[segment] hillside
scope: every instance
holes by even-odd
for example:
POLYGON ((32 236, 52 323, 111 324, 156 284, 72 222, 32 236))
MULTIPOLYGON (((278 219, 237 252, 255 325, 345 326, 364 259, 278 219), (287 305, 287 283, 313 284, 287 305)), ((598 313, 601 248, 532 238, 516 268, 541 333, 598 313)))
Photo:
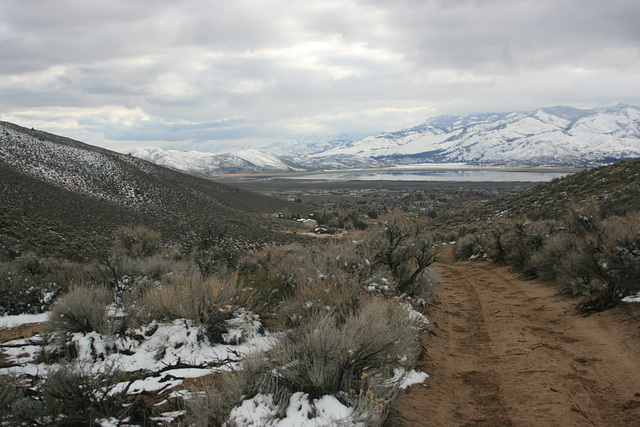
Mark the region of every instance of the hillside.
POLYGON ((534 186, 525 190, 496 199, 492 199, 472 206, 462 205, 449 209, 446 216, 440 216, 429 225, 434 229, 456 227, 465 227, 484 226, 493 221, 501 218, 552 219, 562 218, 574 205, 594 201, 604 216, 621 215, 627 212, 640 209, 640 159, 615 162, 610 165, 585 170, 581 172, 534 186))
POLYGON ((12 229, 18 240, 27 228, 27 222, 37 222, 57 231, 62 228, 105 236, 118 226, 146 225, 160 231, 168 238, 184 240, 192 233, 209 226, 224 230, 227 235, 248 242, 262 243, 281 238, 278 233, 287 227, 286 222, 263 215, 298 206, 274 198, 262 196, 161 167, 145 161, 62 137, 21 127, 10 123, 0 123, 0 174, 2 179, 0 211, 5 222, 3 229, 12 229))
POLYGON ((231 153, 217 154, 193 151, 168 150, 156 147, 144 147, 131 150, 128 154, 155 164, 197 175, 205 176, 219 174, 239 174, 310 171, 322 169, 334 170, 360 168, 382 167, 384 164, 375 160, 351 155, 335 154, 322 157, 312 157, 305 154, 290 155, 278 153, 263 149, 249 149, 231 153))
POLYGON ((620 215, 632 210, 640 210, 640 158, 626 161, 621 161, 610 165, 583 171, 579 173, 536 186, 530 189, 506 198, 492 207, 495 212, 502 212, 506 216, 522 216, 534 219, 547 219, 560 217, 573 204, 593 200, 607 215, 612 214, 620 215))

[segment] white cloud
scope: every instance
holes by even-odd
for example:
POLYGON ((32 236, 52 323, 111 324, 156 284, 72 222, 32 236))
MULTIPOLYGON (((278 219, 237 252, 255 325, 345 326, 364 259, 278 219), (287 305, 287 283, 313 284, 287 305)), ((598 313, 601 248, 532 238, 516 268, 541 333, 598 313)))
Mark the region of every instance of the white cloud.
POLYGON ((293 2, 286 0, 187 0, 179 2, 160 0, 89 2, 78 0, 46 1, 4 0, 0 7, 0 118, 30 127, 37 127, 115 149, 154 144, 195 149, 259 146, 301 139, 310 134, 368 133, 412 125, 432 115, 518 110, 560 104, 579 106, 611 105, 620 102, 640 104, 640 3, 628 0, 488 0, 480 2, 469 0, 326 0, 319 2, 293 2))

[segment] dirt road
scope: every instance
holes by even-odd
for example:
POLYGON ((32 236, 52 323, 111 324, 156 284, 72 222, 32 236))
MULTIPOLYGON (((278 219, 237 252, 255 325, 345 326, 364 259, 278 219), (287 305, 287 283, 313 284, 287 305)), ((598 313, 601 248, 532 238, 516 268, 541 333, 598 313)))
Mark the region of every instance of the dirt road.
POLYGON ((575 311, 575 301, 559 295, 555 289, 535 281, 525 281, 508 269, 489 262, 477 261, 453 262, 450 251, 436 267, 441 277, 438 293, 439 303, 430 317, 434 326, 432 334, 423 337, 427 353, 421 368, 430 375, 425 384, 412 387, 402 399, 400 406, 401 421, 408 426, 640 426, 640 304, 625 305, 604 313, 585 316, 575 311))

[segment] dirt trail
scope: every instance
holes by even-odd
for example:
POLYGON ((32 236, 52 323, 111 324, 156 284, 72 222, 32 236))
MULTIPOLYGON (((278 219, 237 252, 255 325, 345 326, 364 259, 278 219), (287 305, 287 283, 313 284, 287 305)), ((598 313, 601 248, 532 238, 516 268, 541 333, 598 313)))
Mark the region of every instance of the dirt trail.
POLYGON ((439 303, 429 318, 434 324, 433 333, 423 337, 427 353, 421 368, 430 375, 425 384, 411 387, 401 401, 400 410, 401 421, 408 426, 535 426, 640 426, 640 307, 636 304, 625 305, 610 311, 585 317, 575 311, 575 302, 558 294, 553 288, 535 281, 524 281, 507 268, 480 261, 453 262, 450 247, 447 254, 436 266, 442 280, 438 291, 439 303))

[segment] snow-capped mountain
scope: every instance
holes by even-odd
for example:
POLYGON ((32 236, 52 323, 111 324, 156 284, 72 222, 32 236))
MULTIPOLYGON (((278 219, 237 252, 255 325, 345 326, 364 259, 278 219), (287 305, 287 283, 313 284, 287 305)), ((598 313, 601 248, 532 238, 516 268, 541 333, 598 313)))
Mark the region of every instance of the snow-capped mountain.
POLYGON ((279 154, 284 150, 245 150, 224 155, 145 148, 129 152, 134 156, 177 169, 199 174, 304 171, 380 167, 424 163, 465 163, 481 165, 536 166, 591 166, 618 160, 640 157, 640 108, 621 104, 610 108, 583 109, 561 106, 537 109, 533 111, 464 116, 442 116, 429 119, 421 125, 397 131, 379 133, 355 141, 347 139, 312 143, 306 142, 286 149, 290 154, 279 154))
POLYGON ((242 150, 234 153, 220 154, 207 153, 194 151, 167 150, 155 147, 136 148, 128 153, 131 155, 149 161, 158 165, 195 174, 210 175, 220 173, 237 173, 260 172, 291 171, 305 170, 299 166, 289 161, 286 157, 278 155, 269 151, 260 149, 252 149, 242 150))
MULTIPOLYGON (((167 150, 155 147, 136 148, 127 153, 133 156, 163 166, 197 175, 246 173, 294 172, 324 169, 331 170, 378 167, 386 165, 374 159, 350 155, 336 154, 327 157, 319 155, 284 155, 264 149, 252 149, 242 150, 234 153, 216 154, 193 151, 167 150)), ((304 150, 309 149, 305 145, 304 150)))
POLYGON ((538 109, 534 111, 457 117, 446 116, 433 118, 419 126, 394 132, 387 132, 370 136, 358 141, 322 152, 322 156, 349 155, 372 157, 385 163, 407 164, 423 162, 461 162, 490 165, 543 166, 586 166, 621 159, 640 157, 640 108, 620 104, 613 108, 579 109, 562 106, 538 109))

